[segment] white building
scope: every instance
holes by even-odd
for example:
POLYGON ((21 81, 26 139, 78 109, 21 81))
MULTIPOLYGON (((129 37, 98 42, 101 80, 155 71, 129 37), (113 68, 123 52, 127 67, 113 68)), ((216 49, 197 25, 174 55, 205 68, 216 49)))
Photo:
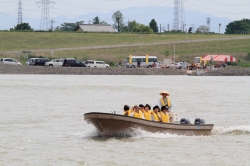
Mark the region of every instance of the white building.
POLYGON ((114 28, 110 25, 106 24, 81 24, 77 26, 74 30, 74 31, 85 32, 116 32, 114 28))

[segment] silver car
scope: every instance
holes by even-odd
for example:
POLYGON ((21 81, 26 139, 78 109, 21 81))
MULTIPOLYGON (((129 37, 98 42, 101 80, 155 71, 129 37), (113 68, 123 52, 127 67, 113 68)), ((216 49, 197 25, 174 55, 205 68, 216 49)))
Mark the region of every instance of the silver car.
POLYGON ((50 61, 45 63, 45 66, 49 66, 54 67, 52 66, 57 67, 61 67, 63 63, 64 59, 54 59, 50 61))
POLYGON ((21 63, 14 59, 10 58, 2 58, 0 61, 0 63, 4 64, 15 65, 23 65, 21 63))

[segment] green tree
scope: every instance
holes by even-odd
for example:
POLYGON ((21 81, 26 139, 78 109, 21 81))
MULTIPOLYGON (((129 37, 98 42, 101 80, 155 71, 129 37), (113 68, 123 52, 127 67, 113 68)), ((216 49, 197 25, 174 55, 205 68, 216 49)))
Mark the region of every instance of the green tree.
POLYGON ((191 27, 189 27, 188 33, 192 33, 193 28, 191 27))
POLYGON ((134 20, 135 21, 130 21, 127 26, 124 26, 123 28, 123 32, 131 32, 135 26, 141 25, 138 23, 134 20))
POLYGON ((150 27, 153 31, 154 32, 158 32, 158 28, 157 23, 155 20, 156 19, 152 19, 150 23, 149 22, 150 27))
POLYGON ((170 54, 170 51, 168 50, 166 52, 165 50, 165 55, 167 58, 170 54))
POLYGON ((108 25, 108 23, 104 21, 101 21, 100 24, 107 25, 108 25))
POLYGON ((229 23, 226 27, 225 33, 228 34, 236 34, 249 33, 250 31, 250 19, 241 19, 243 20, 236 21, 229 23))
POLYGON ((78 21, 80 22, 72 23, 65 23, 64 21, 63 25, 62 23, 60 29, 62 31, 73 31, 77 26, 78 25, 82 24, 85 22, 83 21, 78 21))
POLYGON ((196 33, 208 33, 209 31, 209 30, 205 25, 201 25, 203 26, 198 27, 196 31, 196 33))
POLYGON ((22 24, 17 24, 16 28, 15 26, 14 29, 15 30, 32 30, 29 24, 30 23, 20 23, 22 24))
POLYGON ((246 61, 250 61, 250 51, 245 58, 246 61))
POLYGON ((100 20, 98 16, 96 16, 93 20, 93 24, 100 24, 100 20))
POLYGON ((153 30, 148 26, 146 26, 142 24, 135 26, 132 30, 132 32, 147 33, 153 33, 153 30))
POLYGON ((116 28, 118 32, 121 32, 123 29, 124 24, 123 20, 123 16, 121 12, 119 11, 118 11, 114 13, 112 17, 112 18, 114 22, 113 27, 115 30, 116 28))

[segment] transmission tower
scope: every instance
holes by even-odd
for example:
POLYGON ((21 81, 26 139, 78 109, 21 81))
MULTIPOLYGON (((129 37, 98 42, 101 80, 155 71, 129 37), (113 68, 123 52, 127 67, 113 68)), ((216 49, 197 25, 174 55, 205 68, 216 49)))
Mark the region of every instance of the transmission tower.
POLYGON ((174 0, 174 17, 173 26, 173 30, 180 30, 185 31, 185 19, 184 4, 184 0, 174 0))
POLYGON ((209 33, 210 31, 210 26, 211 18, 208 17, 207 20, 207 27, 209 33))
POLYGON ((181 0, 174 0, 174 15, 173 26, 173 30, 179 30, 179 20, 180 10, 180 6, 179 1, 181 0))
POLYGON ((42 0, 38 2, 35 3, 39 6, 37 7, 42 7, 41 17, 40 26, 40 30, 47 30, 49 29, 50 17, 49 11, 49 7, 54 7, 52 6, 56 3, 49 0, 42 0))
POLYGON ((21 24, 22 22, 22 4, 21 0, 19 0, 18 7, 18 24, 21 24))
POLYGON ((180 0, 180 17, 181 29, 184 33, 185 29, 185 15, 184 4, 184 0, 180 0))

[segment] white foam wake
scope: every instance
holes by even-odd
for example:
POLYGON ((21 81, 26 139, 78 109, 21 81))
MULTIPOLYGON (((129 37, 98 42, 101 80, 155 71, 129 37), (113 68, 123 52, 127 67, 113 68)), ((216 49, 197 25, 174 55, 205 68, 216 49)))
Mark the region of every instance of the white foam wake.
POLYGON ((143 130, 139 128, 135 128, 131 136, 134 138, 163 138, 161 139, 169 138, 178 137, 182 137, 176 134, 164 133, 160 133, 158 132, 154 133, 143 130))
POLYGON ((250 126, 233 126, 229 127, 215 127, 212 131, 213 134, 250 134, 250 126))
POLYGON ((83 134, 82 132, 81 136, 83 139, 90 138, 100 137, 101 135, 101 133, 94 129, 90 129, 86 130, 83 134))

